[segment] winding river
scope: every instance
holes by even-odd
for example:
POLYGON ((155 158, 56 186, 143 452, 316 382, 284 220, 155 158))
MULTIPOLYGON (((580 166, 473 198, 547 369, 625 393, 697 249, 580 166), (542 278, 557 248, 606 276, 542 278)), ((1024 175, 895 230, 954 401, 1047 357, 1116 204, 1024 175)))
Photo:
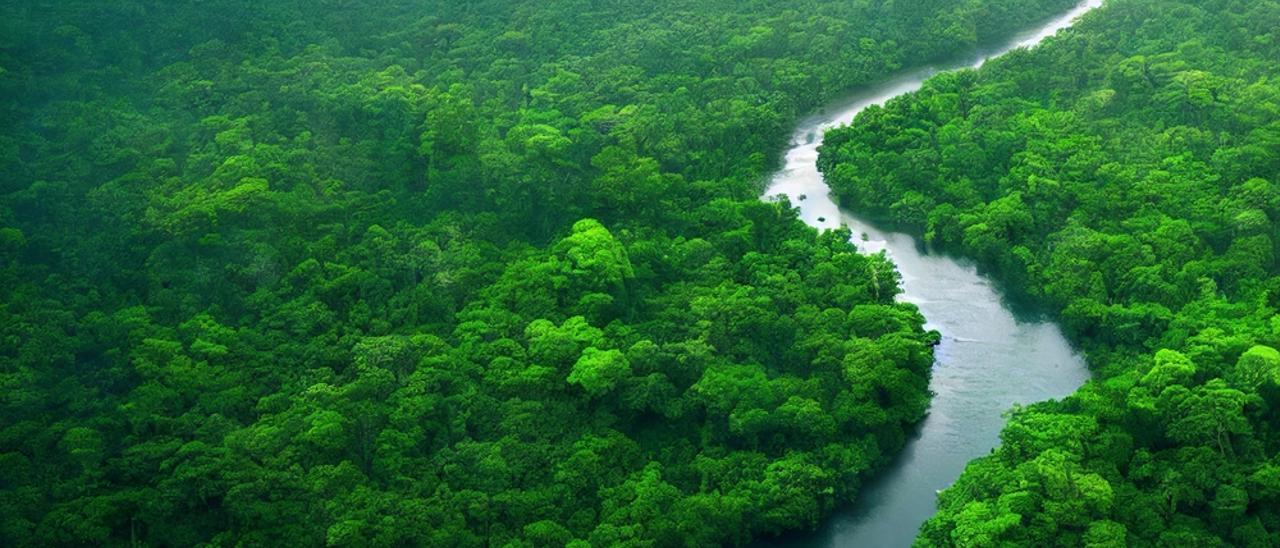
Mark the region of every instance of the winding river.
POLYGON ((1022 318, 1006 307, 997 288, 968 261, 926 252, 910 235, 880 230, 853 212, 838 208, 815 165, 824 130, 849 122, 864 108, 919 89, 926 78, 940 71, 980 66, 986 61, 1017 48, 1032 46, 1073 23, 1078 16, 1101 5, 1102 0, 1088 0, 1067 12, 996 47, 974 52, 970 57, 949 65, 911 70, 842 99, 798 126, 782 169, 773 176, 764 199, 787 194, 805 222, 819 228, 851 227, 858 249, 871 253, 885 250, 902 274, 904 294, 899 298, 918 305, 928 322, 927 327, 942 333, 930 386, 936 395, 919 432, 894 463, 860 493, 856 503, 829 516, 817 531, 790 535, 762 543, 783 546, 852 546, 881 547, 910 546, 921 524, 935 511, 935 493, 951 484, 971 459, 988 454, 998 443, 998 435, 1006 420, 1002 414, 1016 403, 1028 403, 1070 395, 1090 376, 1081 357, 1072 350, 1056 323, 1022 318))

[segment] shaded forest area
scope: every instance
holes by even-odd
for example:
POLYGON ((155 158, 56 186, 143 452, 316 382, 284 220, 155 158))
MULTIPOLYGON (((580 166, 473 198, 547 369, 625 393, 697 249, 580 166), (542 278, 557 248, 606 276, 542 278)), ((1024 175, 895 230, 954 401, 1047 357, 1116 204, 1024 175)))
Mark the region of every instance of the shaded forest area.
POLYGON ((1077 26, 1033 51, 1015 52, 982 68, 935 77, 920 92, 863 113, 855 125, 830 133, 819 164, 843 202, 918 231, 941 248, 976 258, 1006 281, 1009 288, 1050 306, 1075 342, 1087 351, 1097 378, 1068 399, 1018 409, 993 455, 971 463, 963 477, 940 497, 941 511, 923 529, 919 545, 1274 546, 1280 544, 1280 285, 1276 262, 1280 217, 1280 3, 1270 0, 1111 0, 1077 26))
POLYGON ((795 1, 476 1, 65 1, 0 3, 0 389, 0 545, 260 545, 637 546, 742 542, 754 535, 810 526, 896 452, 925 409, 934 335, 912 305, 897 303, 894 267, 882 256, 859 256, 843 231, 820 234, 799 222, 786 203, 761 203, 756 196, 795 118, 847 88, 1010 32, 1069 6, 1070 0, 795 1))

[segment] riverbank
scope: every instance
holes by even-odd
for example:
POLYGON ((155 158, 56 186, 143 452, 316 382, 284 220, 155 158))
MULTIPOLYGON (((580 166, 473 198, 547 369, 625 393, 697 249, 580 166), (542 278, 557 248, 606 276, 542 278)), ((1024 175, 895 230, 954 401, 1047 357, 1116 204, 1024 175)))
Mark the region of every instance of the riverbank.
POLYGON ((1014 405, 1063 397, 1073 392, 1090 377, 1083 359, 1074 352, 1056 324, 1044 321, 1025 321, 1007 307, 997 286, 969 260, 928 252, 910 235, 882 230, 856 213, 838 207, 816 166, 818 152, 825 130, 851 121, 858 112, 919 88, 931 76, 944 71, 976 66, 1016 48, 1033 45, 1071 25, 1078 16, 1101 5, 1101 0, 1090 0, 1000 45, 989 47, 949 65, 914 68, 836 102, 823 113, 806 119, 796 129, 782 169, 772 178, 764 199, 787 195, 805 222, 822 230, 847 225, 854 233, 854 242, 863 253, 887 253, 902 274, 903 299, 918 306, 932 328, 944 335, 937 349, 931 388, 935 394, 929 415, 897 460, 861 492, 856 503, 828 518, 816 532, 790 534, 761 544, 768 545, 809 546, 845 545, 866 546, 909 546, 921 524, 935 511, 935 493, 951 484, 970 460, 987 454, 999 441, 998 435, 1005 422, 1004 412, 1014 405))

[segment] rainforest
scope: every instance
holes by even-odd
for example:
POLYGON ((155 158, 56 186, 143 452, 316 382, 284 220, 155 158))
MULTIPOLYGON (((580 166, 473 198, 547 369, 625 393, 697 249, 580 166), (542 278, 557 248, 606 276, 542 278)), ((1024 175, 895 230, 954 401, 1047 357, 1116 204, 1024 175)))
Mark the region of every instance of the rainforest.
POLYGON ((886 480, 927 431, 951 339, 914 299, 892 251, 866 249, 867 232, 803 211, 824 195, 764 196, 789 147, 808 143, 838 205, 920 241, 921 253, 974 265, 1011 309, 1054 323, 1087 365, 1089 381, 1050 400, 1023 399, 992 415, 1005 429, 957 476, 919 500, 937 513, 883 543, 924 546, 1280 546, 1280 0, 1105 0, 1040 44, 999 55, 980 67, 943 72, 824 134, 791 139, 804 118, 915 67, 942 66, 1080 8, 1077 0, 541 0, 175 0, 0 0, 0 546, 378 546, 641 547, 794 544, 886 480))

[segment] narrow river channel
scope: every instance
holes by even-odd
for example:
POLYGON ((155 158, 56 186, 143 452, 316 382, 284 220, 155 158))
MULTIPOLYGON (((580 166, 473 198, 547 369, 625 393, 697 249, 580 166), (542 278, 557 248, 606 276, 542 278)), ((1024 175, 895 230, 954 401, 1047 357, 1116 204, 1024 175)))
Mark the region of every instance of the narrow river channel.
POLYGON ((896 461, 858 495, 857 502, 827 518, 817 531, 790 535, 762 543, 780 546, 844 546, 887 547, 910 546, 921 524, 935 511, 935 493, 951 484, 971 459, 988 454, 998 443, 998 434, 1005 422, 1003 413, 1016 404, 1063 397, 1073 392, 1089 378, 1084 361, 1072 349, 1055 323, 1017 317, 1005 304, 998 289, 968 261, 927 252, 909 235, 880 230, 853 212, 837 207, 815 164, 825 129, 851 122, 859 111, 920 88, 926 78, 941 71, 980 65, 1013 49, 1032 46, 1073 23, 1078 16, 1101 5, 1102 0, 1088 0, 1067 12, 996 47, 990 47, 952 64, 914 69, 844 98, 798 125, 783 168, 773 176, 764 199, 787 194, 805 222, 819 228, 851 227, 857 247, 868 254, 885 250, 902 274, 904 293, 900 299, 917 304, 928 321, 927 327, 939 331, 944 338, 937 348, 931 388, 935 394, 927 419, 896 461))

